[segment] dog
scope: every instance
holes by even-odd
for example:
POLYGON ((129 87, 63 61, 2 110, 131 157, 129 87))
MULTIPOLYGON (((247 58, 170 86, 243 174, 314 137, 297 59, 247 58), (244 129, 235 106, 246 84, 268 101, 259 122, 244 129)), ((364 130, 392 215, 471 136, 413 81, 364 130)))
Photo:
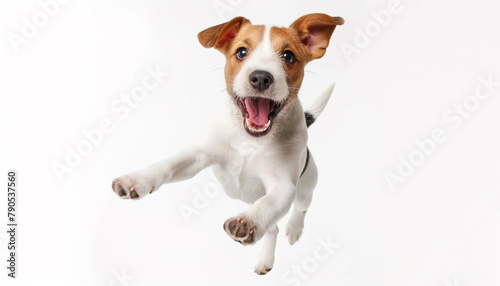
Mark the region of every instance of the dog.
POLYGON ((308 134, 307 129, 316 119, 324 108, 333 90, 333 86, 320 95, 305 113, 298 99, 298 92, 304 76, 304 68, 308 62, 322 57, 325 53, 334 29, 345 22, 342 18, 316 13, 300 17, 287 28, 263 25, 254 25, 245 17, 237 17, 228 22, 206 29, 198 34, 199 42, 206 48, 214 48, 226 56, 225 79, 227 92, 230 98, 218 116, 210 137, 205 142, 140 171, 117 178, 112 182, 112 190, 123 199, 139 199, 157 190, 164 184, 191 178, 204 169, 210 166, 229 197, 241 200, 251 205, 247 210, 226 220, 223 225, 225 231, 233 240, 248 246, 263 238, 263 249, 254 270, 259 275, 268 273, 273 267, 278 230, 277 223, 294 206, 285 230, 289 243, 293 245, 302 235, 305 216, 312 199, 312 194, 317 182, 317 168, 312 155, 307 146, 308 134))

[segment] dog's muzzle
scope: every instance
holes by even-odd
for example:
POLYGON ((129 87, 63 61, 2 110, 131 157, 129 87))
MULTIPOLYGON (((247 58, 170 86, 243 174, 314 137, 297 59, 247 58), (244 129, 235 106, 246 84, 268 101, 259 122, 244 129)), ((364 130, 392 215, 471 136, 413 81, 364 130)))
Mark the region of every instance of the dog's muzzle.
POLYGON ((271 130, 273 121, 276 117, 282 108, 283 104, 267 98, 259 97, 247 97, 238 100, 238 105, 241 111, 244 118, 243 122, 245 130, 252 136, 261 136, 267 134, 271 130))

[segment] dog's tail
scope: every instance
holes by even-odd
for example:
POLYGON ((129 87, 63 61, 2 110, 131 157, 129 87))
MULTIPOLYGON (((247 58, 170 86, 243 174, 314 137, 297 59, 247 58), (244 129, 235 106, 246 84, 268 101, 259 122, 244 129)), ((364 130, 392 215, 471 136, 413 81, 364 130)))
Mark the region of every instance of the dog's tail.
POLYGON ((332 84, 327 86, 319 96, 307 107, 305 112, 304 113, 307 127, 311 126, 315 121, 324 109, 333 91, 335 84, 336 83, 332 83, 332 84))

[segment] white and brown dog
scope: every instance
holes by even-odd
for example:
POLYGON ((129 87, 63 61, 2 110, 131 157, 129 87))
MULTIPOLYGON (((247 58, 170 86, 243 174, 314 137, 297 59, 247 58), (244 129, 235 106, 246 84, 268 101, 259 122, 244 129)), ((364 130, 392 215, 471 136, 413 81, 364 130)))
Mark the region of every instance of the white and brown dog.
POLYGON ((191 178, 210 165, 229 197, 239 199, 251 205, 247 210, 225 221, 224 229, 231 238, 243 244, 252 244, 264 237, 262 253, 255 268, 255 273, 264 274, 273 268, 276 240, 278 231, 277 223, 294 204, 293 212, 286 228, 289 243, 294 244, 301 237, 306 212, 311 202, 313 190, 317 181, 317 167, 306 145, 308 138, 307 127, 314 122, 325 106, 330 96, 333 86, 323 93, 305 113, 297 97, 304 75, 304 69, 307 63, 324 55, 335 27, 344 23, 342 17, 333 17, 323 14, 309 14, 298 19, 288 28, 251 24, 246 18, 238 17, 226 23, 206 29, 198 34, 199 42, 206 48, 215 48, 226 56, 225 75, 227 91, 231 99, 224 108, 224 113, 219 115, 211 136, 204 143, 141 171, 120 177, 113 181, 112 188, 121 198, 139 199, 157 190, 161 185, 191 178))

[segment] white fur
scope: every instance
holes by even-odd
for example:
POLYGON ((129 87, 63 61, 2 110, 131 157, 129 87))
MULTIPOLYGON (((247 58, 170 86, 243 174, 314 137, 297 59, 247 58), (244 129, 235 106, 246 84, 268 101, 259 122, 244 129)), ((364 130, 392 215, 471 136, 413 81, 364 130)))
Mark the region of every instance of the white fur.
MULTIPOLYGON (((298 100, 292 101, 283 108, 273 123, 273 128, 267 135, 260 137, 253 137, 244 130, 239 109, 233 102, 228 100, 217 118, 209 138, 199 145, 139 172, 120 177, 113 181, 113 190, 124 198, 133 198, 134 192, 140 198, 158 189, 161 185, 193 177, 200 171, 210 166, 229 197, 239 199, 251 205, 247 210, 236 216, 244 221, 252 229, 255 241, 265 236, 263 250, 255 269, 258 274, 265 274, 273 267, 276 238, 278 232, 276 224, 289 210, 294 203, 293 213, 286 230, 290 244, 295 243, 302 234, 305 212, 309 206, 317 179, 317 169, 311 155, 305 173, 300 177, 306 161, 307 151, 306 143, 308 138, 303 109, 298 100)), ((279 101, 284 101, 288 95, 288 88, 281 60, 271 47, 269 36, 270 27, 266 27, 263 41, 249 56, 240 72, 233 81, 238 96, 246 97, 254 95, 248 79, 249 74, 255 70, 264 70, 270 72, 276 80, 263 96, 279 101)), ((228 232, 233 239, 245 243, 244 239, 235 237, 228 232)), ((314 110, 318 113, 323 109, 317 105, 314 110)))

